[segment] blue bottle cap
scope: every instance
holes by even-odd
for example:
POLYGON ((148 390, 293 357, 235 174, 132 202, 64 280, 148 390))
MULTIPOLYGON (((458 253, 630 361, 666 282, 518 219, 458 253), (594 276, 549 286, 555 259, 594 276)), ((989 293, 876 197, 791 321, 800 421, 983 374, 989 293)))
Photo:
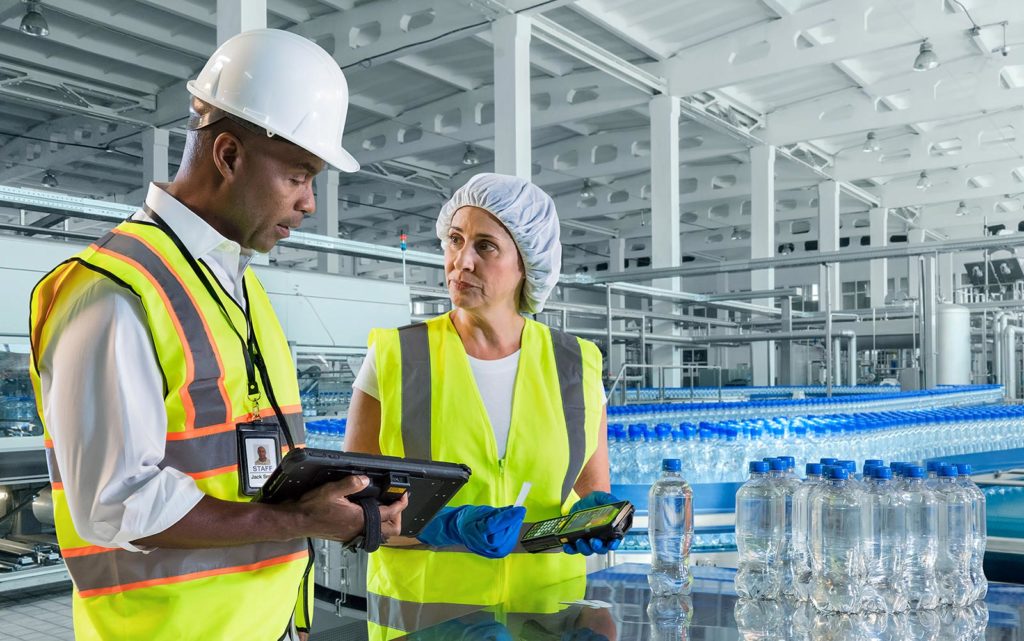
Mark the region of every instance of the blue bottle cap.
POLYGON ((891 468, 883 466, 873 467, 873 478, 877 479, 886 480, 891 480, 893 476, 893 473, 891 468))
POLYGON ((926 469, 929 473, 932 472, 938 472, 941 466, 946 464, 938 461, 926 461, 926 469))
POLYGON ((681 463, 680 459, 672 458, 663 459, 662 466, 662 471, 675 472, 681 472, 681 463))
POLYGON ((795 468, 795 458, 791 456, 783 456, 778 458, 785 463, 787 470, 791 470, 795 468))
POLYGON ((957 469, 955 465, 944 464, 939 468, 938 473, 938 477, 953 477, 957 476, 957 469))
POLYGON ((749 472, 752 473, 765 473, 769 471, 769 464, 763 461, 751 461, 748 466, 749 472))
POLYGON ((909 478, 924 478, 926 475, 925 469, 920 466, 912 465, 907 465, 904 469, 904 475, 909 478))
POLYGON ((969 464, 958 464, 957 467, 959 475, 972 475, 972 466, 969 464))
POLYGON ((785 461, 779 458, 775 458, 768 461, 768 463, 771 471, 784 471, 787 469, 785 461))
POLYGON ((834 465, 837 461, 839 459, 833 458, 821 458, 819 462, 823 465, 834 465))
POLYGON ((814 475, 822 475, 822 465, 818 463, 807 463, 805 467, 805 472, 807 476, 814 475))
POLYGON ((883 466, 885 462, 881 459, 866 459, 864 463, 865 467, 870 465, 879 466, 883 466))
POLYGON ((856 473, 856 462, 851 460, 841 460, 837 461, 837 465, 842 465, 851 475, 856 473))
POLYGON ((828 478, 832 480, 844 480, 848 478, 848 471, 843 467, 833 466, 829 468, 828 478))

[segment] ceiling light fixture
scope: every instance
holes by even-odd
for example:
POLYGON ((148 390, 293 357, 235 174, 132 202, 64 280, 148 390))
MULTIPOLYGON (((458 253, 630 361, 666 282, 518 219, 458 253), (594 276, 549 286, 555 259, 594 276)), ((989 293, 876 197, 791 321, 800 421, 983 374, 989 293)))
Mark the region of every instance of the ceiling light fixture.
POLYGON ((35 1, 28 1, 26 12, 20 23, 20 30, 25 34, 36 37, 46 37, 49 33, 48 23, 42 13, 40 3, 35 1))
POLYGON ((589 179, 584 179, 582 187, 579 193, 579 198, 582 200, 589 200, 595 198, 595 194, 591 186, 589 179))
POLYGON ((928 175, 927 171, 922 170, 920 174, 919 179, 916 184, 917 189, 926 190, 932 187, 932 183, 928 175))
POLYGON ((862 150, 866 153, 872 153, 880 151, 880 146, 877 140, 876 132, 872 131, 867 133, 865 141, 862 150))
POLYGON ((467 144, 465 152, 462 158, 462 164, 466 166, 475 166, 480 164, 479 156, 471 144, 467 144))
POLYGON ((925 71, 933 69, 939 66, 939 60, 937 56, 934 52, 931 43, 926 39, 920 44, 919 53, 914 62, 913 69, 916 71, 925 71))
POLYGON ((59 183, 55 175, 51 172, 47 171, 44 175, 41 182, 46 187, 50 188, 54 188, 58 187, 59 183))
POLYGON ((966 205, 965 201, 960 201, 957 208, 956 213, 957 216, 965 216, 969 214, 969 210, 966 205))

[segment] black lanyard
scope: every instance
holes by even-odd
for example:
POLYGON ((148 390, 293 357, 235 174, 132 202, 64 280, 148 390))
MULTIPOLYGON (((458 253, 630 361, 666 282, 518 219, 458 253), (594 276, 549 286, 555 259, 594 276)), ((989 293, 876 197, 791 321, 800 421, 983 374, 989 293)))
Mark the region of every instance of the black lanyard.
POLYGON ((246 306, 242 311, 246 319, 246 338, 239 333, 224 304, 199 261, 189 252, 171 227, 149 205, 143 205, 142 210, 149 215, 171 240, 198 278, 219 308, 233 334, 239 338, 246 364, 246 376, 249 398, 253 403, 253 421, 260 421, 258 405, 261 394, 256 379, 256 373, 258 369, 271 406, 281 425, 290 446, 294 447, 291 432, 270 386, 270 378, 260 352, 250 312, 249 289, 244 280, 242 284, 242 293, 245 298, 246 306))

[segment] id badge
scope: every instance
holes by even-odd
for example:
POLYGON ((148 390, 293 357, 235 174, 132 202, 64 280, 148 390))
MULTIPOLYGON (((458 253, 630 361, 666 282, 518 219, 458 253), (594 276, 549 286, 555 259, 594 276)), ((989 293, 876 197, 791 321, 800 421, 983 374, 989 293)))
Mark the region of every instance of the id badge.
POLYGON ((279 463, 281 448, 281 437, 277 422, 261 422, 236 424, 236 431, 238 446, 238 470, 240 494, 252 496, 257 494, 279 463))

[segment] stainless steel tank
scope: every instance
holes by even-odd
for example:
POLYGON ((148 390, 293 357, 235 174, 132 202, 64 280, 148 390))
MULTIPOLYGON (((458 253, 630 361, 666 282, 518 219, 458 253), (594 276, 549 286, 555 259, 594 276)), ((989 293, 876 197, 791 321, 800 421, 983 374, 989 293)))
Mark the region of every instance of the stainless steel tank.
POLYGON ((966 307, 948 304, 937 306, 936 332, 937 330, 936 353, 937 372, 936 383, 940 385, 968 385, 972 383, 972 372, 970 312, 966 307))

